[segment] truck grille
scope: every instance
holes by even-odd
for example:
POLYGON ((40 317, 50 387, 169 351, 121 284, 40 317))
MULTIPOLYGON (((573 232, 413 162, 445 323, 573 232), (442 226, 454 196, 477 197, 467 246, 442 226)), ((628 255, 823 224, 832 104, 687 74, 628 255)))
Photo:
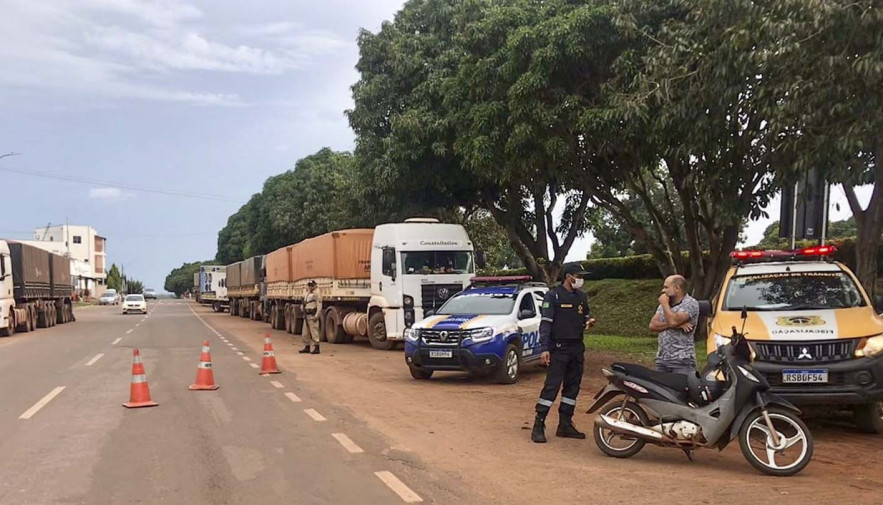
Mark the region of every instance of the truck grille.
POLYGON ((420 335, 424 342, 430 345, 441 346, 457 346, 459 342, 471 335, 470 331, 448 330, 437 330, 425 329, 420 331, 420 335))
POLYGON ((847 360, 852 358, 855 350, 856 340, 844 340, 842 341, 803 342, 784 343, 776 342, 754 342, 753 345, 757 354, 757 359, 768 362, 792 364, 804 364, 823 363, 847 360))
POLYGON ((423 310, 436 309, 440 307, 451 297, 455 294, 460 292, 463 288, 461 284, 425 284, 421 286, 422 306, 423 310))

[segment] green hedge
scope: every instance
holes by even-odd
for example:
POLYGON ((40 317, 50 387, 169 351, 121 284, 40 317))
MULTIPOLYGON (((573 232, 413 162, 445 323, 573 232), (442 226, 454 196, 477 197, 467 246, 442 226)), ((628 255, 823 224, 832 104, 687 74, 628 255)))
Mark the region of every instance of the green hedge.
MULTIPOLYGON (((580 262, 589 273, 587 279, 592 280, 615 279, 658 279, 662 278, 656 263, 650 254, 613 258, 594 259, 580 262)), ((855 238, 849 238, 831 241, 830 245, 835 245, 838 249, 834 256, 835 260, 845 263, 850 269, 855 270, 855 238)), ((481 273, 484 275, 530 275, 526 269, 516 269, 518 270, 494 271, 487 271, 481 273)), ((878 251, 877 263, 878 267, 878 272, 883 273, 883 246, 878 251)), ((812 242, 799 242, 797 247, 810 247, 816 244, 812 242)), ((689 253, 684 253, 685 260, 689 259, 689 253)))
POLYGON ((652 336, 648 329, 649 322, 658 306, 658 297, 662 286, 660 280, 607 279, 596 281, 586 281, 584 288, 588 295, 592 316, 596 318, 597 324, 590 333, 605 335, 617 335, 631 337, 652 336))

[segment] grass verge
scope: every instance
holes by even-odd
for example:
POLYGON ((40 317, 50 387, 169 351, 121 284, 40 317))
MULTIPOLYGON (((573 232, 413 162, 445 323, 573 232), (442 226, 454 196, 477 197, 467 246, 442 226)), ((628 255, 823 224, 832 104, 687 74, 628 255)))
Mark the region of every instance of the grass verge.
MULTIPOLYGON (((653 337, 631 337, 597 334, 587 334, 584 339, 588 352, 597 351, 615 353, 625 361, 637 362, 652 367, 657 350, 657 339, 653 337)), ((701 370, 707 362, 706 342, 696 342, 697 367, 701 370)))

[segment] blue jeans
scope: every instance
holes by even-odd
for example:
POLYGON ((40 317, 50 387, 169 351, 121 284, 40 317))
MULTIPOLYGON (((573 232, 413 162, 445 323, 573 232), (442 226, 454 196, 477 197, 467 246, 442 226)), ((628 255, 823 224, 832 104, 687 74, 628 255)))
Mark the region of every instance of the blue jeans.
POLYGON ((685 360, 683 361, 673 361, 655 360, 655 370, 660 372, 675 373, 687 375, 691 375, 696 373, 696 367, 694 363, 685 360))

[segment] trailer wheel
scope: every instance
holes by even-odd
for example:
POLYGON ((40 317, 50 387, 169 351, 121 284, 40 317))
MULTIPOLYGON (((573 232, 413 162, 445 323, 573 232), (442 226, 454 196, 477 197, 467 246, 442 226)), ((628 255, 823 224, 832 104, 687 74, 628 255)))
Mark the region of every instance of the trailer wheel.
POLYGON ((50 320, 51 313, 48 304, 43 308, 37 310, 37 319, 36 323, 37 328, 47 328, 51 327, 50 320))
POLYGON ((383 313, 379 311, 371 315, 369 319, 368 337, 373 348, 380 350, 391 350, 395 348, 396 342, 388 339, 385 324, 385 319, 383 313))
POLYGON ((340 311, 335 307, 331 307, 326 312, 324 328, 324 332, 327 342, 334 344, 340 344, 347 343, 347 336, 342 326, 342 316, 340 311))
POLYGON ((7 324, 6 328, 0 328, 0 337, 4 337, 11 336, 15 333, 15 321, 14 312, 10 307, 10 311, 8 315, 7 324))
POLYGON ((19 326, 19 331, 23 333, 31 332, 32 328, 32 312, 29 305, 26 305, 24 309, 23 308, 24 314, 24 319, 19 326))
POLYGON ((284 313, 285 331, 290 334, 294 333, 293 332, 293 326, 294 326, 293 322, 292 305, 288 304, 284 304, 284 313))

